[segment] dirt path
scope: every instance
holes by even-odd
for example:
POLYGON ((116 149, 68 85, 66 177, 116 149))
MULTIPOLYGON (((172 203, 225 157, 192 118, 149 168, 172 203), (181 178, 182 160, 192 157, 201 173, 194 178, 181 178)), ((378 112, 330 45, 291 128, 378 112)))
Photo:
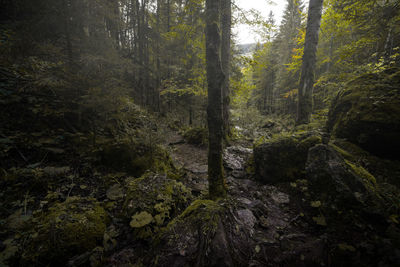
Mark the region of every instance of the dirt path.
POLYGON ((183 140, 183 137, 176 132, 172 131, 169 131, 166 136, 166 143, 169 148, 171 157, 176 167, 180 168, 184 170, 186 176, 184 182, 186 186, 190 187, 195 194, 199 194, 207 190, 208 186, 207 173, 208 169, 207 162, 207 148, 203 147, 196 146, 188 144, 183 140))
MULTIPOLYGON (((312 228, 302 216, 303 211, 299 209, 295 202, 300 200, 291 199, 288 192, 284 192, 275 186, 263 185, 253 180, 245 171, 245 162, 252 150, 238 146, 226 148, 224 156, 224 164, 227 177, 229 196, 236 204, 235 216, 240 226, 247 228, 249 242, 254 247, 252 261, 248 266, 276 266, 282 264, 286 267, 288 263, 303 266, 309 262, 315 263, 315 259, 320 259, 322 263, 326 251, 324 237, 310 235, 312 228)), ((206 192, 208 184, 207 179, 207 149, 187 144, 179 134, 173 132, 169 134, 168 143, 171 150, 171 156, 176 165, 186 171, 185 184, 195 193, 206 192)))

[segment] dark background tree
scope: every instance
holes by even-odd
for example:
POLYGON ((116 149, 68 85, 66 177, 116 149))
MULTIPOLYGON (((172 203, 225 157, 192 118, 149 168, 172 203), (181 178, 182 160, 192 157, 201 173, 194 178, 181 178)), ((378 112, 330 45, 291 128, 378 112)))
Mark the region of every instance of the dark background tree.
POLYGON ((230 124, 230 83, 231 43, 231 35, 232 5, 231 0, 221 0, 221 23, 220 23, 222 31, 221 55, 221 59, 222 69, 225 75, 222 93, 223 97, 223 128, 225 137, 231 135, 230 124))
POLYGON ((310 0, 309 5, 307 26, 305 40, 304 51, 298 97, 298 108, 296 124, 306 124, 310 122, 313 105, 313 91, 316 62, 316 56, 321 20, 323 4, 323 0, 310 0))

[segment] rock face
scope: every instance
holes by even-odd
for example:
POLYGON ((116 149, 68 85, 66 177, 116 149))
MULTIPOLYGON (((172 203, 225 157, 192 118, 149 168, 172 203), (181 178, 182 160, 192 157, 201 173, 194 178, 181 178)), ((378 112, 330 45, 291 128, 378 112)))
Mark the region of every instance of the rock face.
POLYGON ((399 159, 400 139, 400 69, 390 69, 378 74, 369 74, 361 76, 347 84, 347 88, 340 92, 334 101, 330 111, 327 126, 333 136, 346 139, 358 145, 364 149, 376 155, 387 158, 394 158, 399 159))
POLYGON ((301 179, 304 175, 308 150, 315 145, 321 142, 320 136, 282 136, 280 137, 269 141, 256 147, 254 150, 254 157, 255 163, 256 179, 264 183, 273 183, 271 184, 282 182, 293 181, 297 179, 301 179))

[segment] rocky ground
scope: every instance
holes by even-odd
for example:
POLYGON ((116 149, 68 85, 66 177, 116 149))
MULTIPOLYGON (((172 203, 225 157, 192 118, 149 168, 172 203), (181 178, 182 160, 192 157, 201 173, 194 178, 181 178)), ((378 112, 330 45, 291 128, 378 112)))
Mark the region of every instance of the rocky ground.
MULTIPOLYGON (((361 225, 351 236, 347 236, 353 227, 349 225, 347 231, 337 232, 334 226, 330 227, 327 225, 335 222, 327 221, 321 206, 323 205, 317 196, 312 196, 307 180, 298 180, 291 183, 281 183, 277 186, 271 185, 265 185, 255 180, 252 163, 253 149, 240 146, 230 146, 224 150, 224 164, 229 192, 229 198, 221 204, 228 210, 223 221, 224 229, 216 230, 224 232, 224 238, 218 242, 226 243, 219 246, 229 247, 239 255, 232 259, 233 256, 224 254, 221 261, 217 262, 218 256, 214 253, 210 252, 212 256, 207 264, 215 266, 229 266, 234 262, 238 262, 245 266, 336 266, 343 264, 355 264, 368 265, 368 261, 360 258, 361 254, 358 250, 361 246, 354 241, 352 235, 358 235, 357 231, 366 231, 362 234, 377 234, 371 229, 367 230, 361 225)), ((179 135, 173 135, 173 141, 169 142, 172 149, 171 155, 175 163, 183 168, 187 174, 186 179, 182 182, 194 192, 206 194, 207 186, 207 178, 206 151, 204 147, 195 146, 185 143, 179 135)), ((190 251, 195 254, 199 252, 194 248, 188 249, 185 244, 184 248, 176 247, 175 252, 166 256, 168 265, 177 266, 190 261, 191 256, 195 258, 199 256, 187 255, 190 251)), ((376 256, 375 251, 369 251, 370 258, 376 256)), ((199 240, 194 240, 193 245, 198 246, 199 240)), ((395 262, 399 255, 391 255, 395 262)), ((218 252, 218 245, 214 245, 213 249, 218 252)), ((384 261, 379 261, 385 267, 384 261)), ((374 264, 380 263, 376 260, 374 264)))

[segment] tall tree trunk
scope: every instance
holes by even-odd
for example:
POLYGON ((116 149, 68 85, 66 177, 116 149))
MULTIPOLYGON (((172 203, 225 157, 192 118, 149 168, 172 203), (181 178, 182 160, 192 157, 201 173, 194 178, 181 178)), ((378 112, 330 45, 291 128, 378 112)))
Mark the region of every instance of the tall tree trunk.
POLYGON ((71 13, 70 15, 71 2, 68 0, 63 0, 64 12, 65 12, 64 17, 64 30, 66 42, 66 47, 68 59, 68 63, 71 68, 73 64, 73 59, 72 46, 70 34, 70 19, 71 13))
POLYGON ((309 123, 313 106, 313 92, 314 76, 316 61, 316 52, 317 48, 322 14, 323 0, 310 0, 308 13, 308 17, 305 41, 302 69, 299 90, 297 117, 296 123, 297 125, 309 123))
POLYGON ((231 45, 231 18, 232 14, 231 5, 231 0, 221 0, 221 20, 222 36, 221 53, 221 57, 222 69, 225 75, 222 92, 223 98, 223 122, 224 138, 231 135, 230 129, 230 125, 229 121, 230 117, 229 109, 230 105, 230 67, 231 45))
POLYGON ((206 62, 208 89, 208 101, 207 114, 209 134, 208 167, 209 193, 211 199, 216 199, 226 197, 226 187, 223 174, 222 157, 223 122, 222 113, 222 89, 225 77, 222 69, 220 57, 221 45, 221 38, 218 24, 220 15, 220 0, 206 0, 206 62))

